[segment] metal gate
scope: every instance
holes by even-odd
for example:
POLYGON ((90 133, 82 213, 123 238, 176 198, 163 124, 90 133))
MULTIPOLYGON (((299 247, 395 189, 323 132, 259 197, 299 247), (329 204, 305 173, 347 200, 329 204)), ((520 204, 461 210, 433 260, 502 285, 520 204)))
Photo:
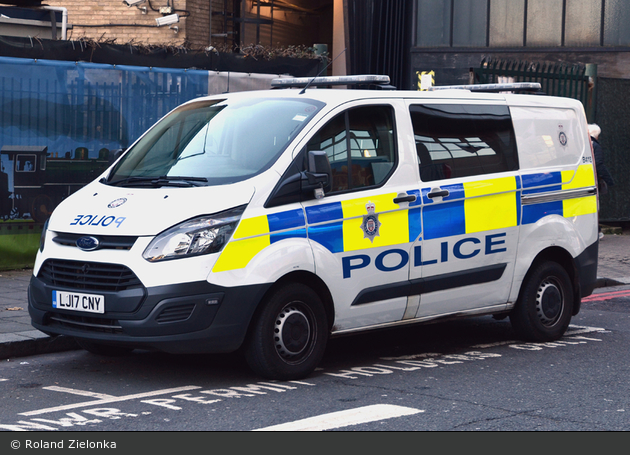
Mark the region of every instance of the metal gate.
POLYGON ((581 101, 585 109, 588 121, 592 122, 595 114, 594 109, 595 103, 597 66, 593 64, 573 64, 550 62, 535 62, 495 59, 483 59, 479 68, 473 68, 475 83, 526 82, 537 82, 541 84, 542 91, 547 95, 567 97, 581 101))

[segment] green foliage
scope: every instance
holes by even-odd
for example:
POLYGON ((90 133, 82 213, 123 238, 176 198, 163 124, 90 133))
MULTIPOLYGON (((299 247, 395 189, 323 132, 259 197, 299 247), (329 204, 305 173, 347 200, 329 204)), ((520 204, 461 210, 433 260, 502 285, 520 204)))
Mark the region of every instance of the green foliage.
POLYGON ((24 234, 26 233, 6 234, 0 235, 0 270, 12 270, 22 268, 32 268, 34 263, 37 251, 39 246, 39 242, 41 231, 33 231, 32 233, 24 234))

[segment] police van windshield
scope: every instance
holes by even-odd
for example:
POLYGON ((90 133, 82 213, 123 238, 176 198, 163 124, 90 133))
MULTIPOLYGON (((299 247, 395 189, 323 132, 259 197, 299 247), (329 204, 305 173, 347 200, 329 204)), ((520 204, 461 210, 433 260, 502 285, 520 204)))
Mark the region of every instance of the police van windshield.
POLYGON ((208 100, 191 103, 178 108, 159 122, 122 157, 105 182, 111 185, 128 186, 189 186, 226 184, 248 179, 268 169, 288 145, 324 104, 310 99, 251 98, 234 101, 224 100, 208 100))

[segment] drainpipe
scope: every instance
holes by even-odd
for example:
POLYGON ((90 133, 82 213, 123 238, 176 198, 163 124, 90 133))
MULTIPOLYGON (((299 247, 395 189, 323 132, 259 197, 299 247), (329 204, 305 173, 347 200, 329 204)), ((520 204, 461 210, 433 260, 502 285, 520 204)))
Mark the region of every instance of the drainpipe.
POLYGON ((67 23, 68 13, 66 8, 64 7, 42 6, 41 8, 45 9, 46 10, 62 12, 62 40, 67 40, 67 23))

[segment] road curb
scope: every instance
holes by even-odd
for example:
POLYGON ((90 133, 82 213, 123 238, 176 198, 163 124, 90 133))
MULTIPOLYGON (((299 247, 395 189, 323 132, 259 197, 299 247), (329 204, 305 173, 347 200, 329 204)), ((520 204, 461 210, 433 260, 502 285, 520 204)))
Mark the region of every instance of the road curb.
POLYGON ((0 343, 0 360, 44 354, 80 349, 76 342, 73 338, 64 336, 52 337, 44 335, 40 337, 30 338, 16 334, 12 338, 0 343))
POLYGON ((595 284, 595 288, 611 287, 618 286, 626 284, 629 284, 626 282, 618 281, 614 279, 608 278, 598 278, 595 284))

